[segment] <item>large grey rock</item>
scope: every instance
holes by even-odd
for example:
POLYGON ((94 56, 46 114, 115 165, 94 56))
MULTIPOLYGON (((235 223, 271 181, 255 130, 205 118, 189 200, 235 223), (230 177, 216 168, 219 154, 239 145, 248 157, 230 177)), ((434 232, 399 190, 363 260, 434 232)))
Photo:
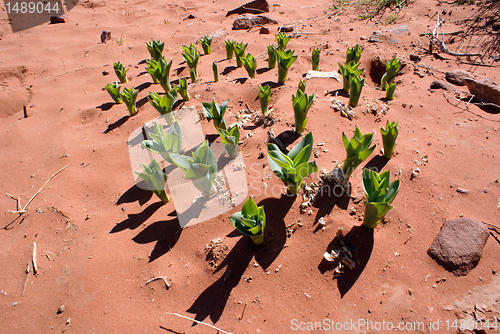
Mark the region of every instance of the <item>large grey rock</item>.
POLYGON ((428 254, 447 270, 458 276, 464 276, 478 264, 482 254, 482 250, 489 236, 489 230, 484 224, 472 218, 464 217, 445 221, 440 231, 434 240, 427 252, 428 254))
POLYGON ((469 90, 470 94, 474 95, 478 101, 486 103, 492 103, 500 107, 500 86, 493 81, 489 79, 485 79, 477 80, 465 78, 464 80, 469 90))
POLYGON ((460 86, 465 86, 466 84, 464 80, 466 78, 470 79, 474 79, 474 76, 468 72, 464 70, 458 69, 459 70, 455 70, 447 72, 446 72, 445 76, 447 81, 453 84, 460 86))
POLYGON ((253 27, 254 26, 261 26, 267 24, 278 24, 278 21, 277 21, 266 16, 260 15, 256 15, 246 14, 237 18, 233 23, 233 30, 247 30, 253 27))

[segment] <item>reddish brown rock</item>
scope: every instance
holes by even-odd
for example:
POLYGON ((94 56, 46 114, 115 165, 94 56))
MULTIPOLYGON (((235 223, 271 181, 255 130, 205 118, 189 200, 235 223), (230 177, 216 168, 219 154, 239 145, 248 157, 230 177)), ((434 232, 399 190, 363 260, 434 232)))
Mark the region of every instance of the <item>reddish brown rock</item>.
POLYGON ((63 13, 55 13, 50 16, 50 23, 52 24, 61 23, 65 23, 65 14, 63 13))
POLYGON ((447 81, 453 84, 460 86, 465 86, 466 84, 464 80, 466 78, 470 79, 474 79, 474 76, 468 72, 464 70, 458 69, 459 70, 455 70, 447 72, 446 72, 445 76, 447 81))
POLYGON ((469 90, 470 94, 474 95, 476 99, 480 102, 487 103, 492 103, 500 107, 500 86, 493 81, 489 79, 485 79, 477 80, 465 78, 464 80, 469 90))
POLYGON ((278 24, 278 22, 277 21, 266 16, 260 15, 256 15, 246 14, 248 15, 243 15, 237 18, 233 23, 233 30, 247 30, 255 26, 259 26, 267 24, 278 24))

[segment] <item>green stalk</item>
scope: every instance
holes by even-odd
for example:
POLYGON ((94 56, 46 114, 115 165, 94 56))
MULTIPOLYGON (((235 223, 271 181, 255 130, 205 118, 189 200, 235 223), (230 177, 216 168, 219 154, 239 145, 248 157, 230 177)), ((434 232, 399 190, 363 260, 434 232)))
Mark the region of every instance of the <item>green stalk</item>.
POLYGON ((340 72, 343 78, 343 88, 348 94, 350 91, 351 86, 350 88, 351 83, 350 81, 351 77, 361 75, 363 71, 363 69, 357 69, 359 65, 359 64, 352 62, 343 65, 339 63, 339 66, 340 72))
POLYGON ((121 99, 126 105, 128 109, 131 116, 135 116, 137 113, 136 105, 136 101, 139 91, 140 90, 135 90, 132 88, 124 88, 122 92, 120 97, 121 99))
POLYGON ((278 83, 280 83, 284 84, 286 80, 288 73, 288 71, 292 64, 296 61, 297 57, 296 55, 293 55, 294 51, 292 50, 280 51, 282 50, 277 50, 278 73, 278 83))
POLYGON ((358 44, 356 44, 355 47, 349 48, 347 50, 346 60, 346 64, 350 63, 352 61, 356 62, 354 63, 359 63, 361 55, 364 49, 358 44))
POLYGON ((298 134, 302 134, 305 129, 307 122, 307 114, 311 106, 314 101, 314 95, 308 95, 304 93, 296 96, 292 94, 292 103, 294 111, 296 131, 298 134))
POLYGON ((365 81, 358 76, 352 76, 350 80, 351 86, 349 100, 349 106, 354 107, 356 107, 358 104, 361 92, 365 81))
POLYGON ((255 75, 257 67, 257 62, 255 58, 252 54, 249 53, 245 56, 247 57, 242 57, 240 58, 247 73, 249 77, 255 79, 255 75))
POLYGON ((226 43, 225 44, 226 52, 227 59, 232 59, 234 56, 234 51, 235 43, 237 43, 233 40, 228 40, 224 42, 226 43))
POLYGON ((312 55, 312 69, 316 71, 318 71, 319 70, 320 56, 321 49, 315 47, 313 50, 312 55))
POLYGON ((243 64, 241 58, 243 58, 245 56, 245 52, 246 48, 248 45, 248 43, 244 43, 242 42, 240 43, 235 43, 234 47, 234 51, 236 56, 237 67, 240 68, 244 65, 243 64))
POLYGON ((216 82, 220 81, 220 79, 219 74, 217 61, 214 61, 212 65, 213 73, 214 77, 214 81, 216 82))
POLYGON ((121 88, 118 82, 114 82, 112 83, 108 83, 105 87, 106 90, 111 97, 114 101, 115 103, 119 104, 123 103, 123 102, 120 97, 121 91, 120 93, 121 88))
POLYGON ((204 51, 204 54, 207 55, 211 54, 211 46, 213 38, 210 36, 206 36, 202 38, 201 38, 200 42, 204 51))
POLYGON ((268 67, 269 69, 273 69, 276 67, 277 57, 277 50, 275 45, 269 45, 267 46, 268 60, 268 67))
POLYGON ((173 86, 175 89, 181 96, 185 101, 189 101, 190 100, 190 96, 188 90, 187 91, 188 84, 186 78, 183 78, 179 79, 179 85, 175 85, 175 83, 173 86))
POLYGON ((386 95, 386 99, 390 100, 394 100, 394 95, 396 84, 394 81, 393 83, 389 84, 390 85, 385 84, 386 95))
POLYGON ((275 34, 275 38, 278 46, 278 49, 284 51, 291 37, 287 36, 285 33, 281 32, 277 34, 275 34))
POLYGON ((124 66, 121 62, 117 62, 113 64, 113 67, 116 75, 122 84, 123 83, 127 83, 128 81, 126 74, 127 74, 128 70, 126 70, 124 66))
POLYGON ((394 80, 401 66, 401 62, 395 57, 391 58, 391 62, 385 61, 386 71, 386 73, 382 76, 381 81, 381 88, 385 90, 394 80))
POLYGON ((384 157, 388 158, 386 159, 391 159, 393 155, 395 147, 395 143, 399 132, 398 127, 398 122, 389 122, 387 119, 386 128, 387 129, 380 128, 382 137, 383 145, 384 157))
POLYGON ((267 119, 269 112, 268 107, 270 100, 271 91, 271 87, 266 85, 267 86, 261 87, 263 86, 258 86, 259 90, 259 98, 261 106, 262 113, 265 119, 266 117, 267 119))

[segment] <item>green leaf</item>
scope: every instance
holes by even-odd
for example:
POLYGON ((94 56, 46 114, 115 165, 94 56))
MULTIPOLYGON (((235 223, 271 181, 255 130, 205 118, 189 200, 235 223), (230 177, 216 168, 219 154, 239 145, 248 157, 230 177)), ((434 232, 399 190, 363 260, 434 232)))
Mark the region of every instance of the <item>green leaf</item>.
POLYGON ((313 173, 320 171, 315 161, 313 162, 305 162, 301 164, 295 168, 296 180, 301 180, 313 173))
POLYGON ((294 162, 295 164, 296 158, 303 149, 307 147, 307 150, 304 152, 303 157, 296 161, 301 163, 305 161, 308 161, 310 157, 312 152, 313 142, 313 136, 312 132, 310 132, 305 136, 304 136, 302 140, 290 151, 288 155, 294 162))
POLYGON ((249 215, 253 216, 258 214, 258 209, 256 204, 252 198, 250 198, 246 200, 242 207, 242 211, 241 212, 243 216, 249 216, 249 215))

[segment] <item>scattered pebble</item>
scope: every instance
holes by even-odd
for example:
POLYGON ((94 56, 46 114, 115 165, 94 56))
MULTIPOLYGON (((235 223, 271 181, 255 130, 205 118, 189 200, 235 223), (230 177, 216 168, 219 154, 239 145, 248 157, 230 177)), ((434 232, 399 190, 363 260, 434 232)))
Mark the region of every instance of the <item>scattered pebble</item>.
POLYGON ((59 314, 63 313, 65 309, 65 305, 62 305, 58 308, 57 313, 58 314, 59 314))
POLYGON ((456 191, 459 193, 468 194, 469 194, 469 190, 462 188, 458 187, 456 191))

